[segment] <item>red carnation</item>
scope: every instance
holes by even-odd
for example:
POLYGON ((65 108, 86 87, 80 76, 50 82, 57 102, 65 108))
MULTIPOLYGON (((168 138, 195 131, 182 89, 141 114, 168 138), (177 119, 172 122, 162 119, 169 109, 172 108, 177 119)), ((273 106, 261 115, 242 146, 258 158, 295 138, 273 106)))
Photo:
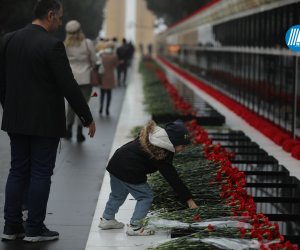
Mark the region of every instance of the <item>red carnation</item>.
POLYGON ((192 219, 194 222, 198 222, 201 221, 201 218, 199 214, 195 214, 197 215, 194 215, 192 219))
POLYGON ((245 228, 241 228, 240 230, 240 234, 241 238, 244 238, 246 233, 246 229, 245 228))
POLYGON ((208 226, 208 231, 210 232, 214 231, 214 227, 210 224, 208 226))
POLYGON ((96 91, 90 96, 93 97, 97 97, 98 95, 96 91))

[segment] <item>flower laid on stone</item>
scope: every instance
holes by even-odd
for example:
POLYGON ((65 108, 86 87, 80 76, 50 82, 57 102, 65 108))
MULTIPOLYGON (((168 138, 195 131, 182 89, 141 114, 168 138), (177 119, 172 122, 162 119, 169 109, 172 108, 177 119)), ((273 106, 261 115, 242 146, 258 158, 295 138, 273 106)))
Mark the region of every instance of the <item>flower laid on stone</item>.
POLYGON ((97 97, 98 95, 96 91, 95 90, 91 96, 92 97, 97 97))

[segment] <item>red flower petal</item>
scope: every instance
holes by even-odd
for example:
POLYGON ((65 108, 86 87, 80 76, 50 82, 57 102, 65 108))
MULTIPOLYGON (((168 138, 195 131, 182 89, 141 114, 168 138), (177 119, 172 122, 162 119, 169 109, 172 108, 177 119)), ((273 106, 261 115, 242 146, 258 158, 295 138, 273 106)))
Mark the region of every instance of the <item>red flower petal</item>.
POLYGON ((90 96, 93 97, 97 97, 98 95, 96 91, 90 96))

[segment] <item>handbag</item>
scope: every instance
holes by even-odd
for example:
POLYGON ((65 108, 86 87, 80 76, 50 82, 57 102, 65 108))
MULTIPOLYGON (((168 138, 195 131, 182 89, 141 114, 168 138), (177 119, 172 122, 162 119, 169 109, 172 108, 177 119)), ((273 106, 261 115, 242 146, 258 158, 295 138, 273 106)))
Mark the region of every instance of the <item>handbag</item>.
POLYGON ((102 77, 98 72, 97 68, 92 64, 91 55, 89 50, 88 47, 86 40, 85 41, 86 47, 88 52, 88 56, 91 67, 90 76, 90 84, 94 85, 99 86, 102 84, 102 77))
POLYGON ((94 85, 101 85, 102 83, 102 78, 100 74, 99 74, 97 69, 96 68, 92 68, 90 72, 90 83, 94 85))

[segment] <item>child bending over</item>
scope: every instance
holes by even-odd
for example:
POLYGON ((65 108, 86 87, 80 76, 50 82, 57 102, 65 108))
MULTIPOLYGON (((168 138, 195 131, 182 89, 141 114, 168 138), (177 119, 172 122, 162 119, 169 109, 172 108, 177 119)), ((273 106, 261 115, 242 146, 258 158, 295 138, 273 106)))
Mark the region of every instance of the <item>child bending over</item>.
POLYGON ((164 128, 158 127, 154 121, 150 121, 141 131, 138 138, 124 145, 117 150, 108 163, 107 170, 110 174, 110 178, 111 192, 100 222, 99 227, 103 229, 116 229, 123 228, 124 224, 115 220, 115 215, 130 193, 137 201, 133 214, 130 221, 130 225, 127 225, 127 234, 131 236, 144 236, 153 234, 153 230, 148 230, 144 228, 141 221, 145 218, 151 206, 153 198, 152 190, 147 182, 147 174, 159 171, 174 190, 182 201, 187 203, 188 208, 196 208, 197 206, 193 200, 190 192, 180 178, 175 168, 172 164, 174 154, 182 151, 185 145, 190 143, 188 132, 182 121, 178 120, 177 121, 169 123, 164 128))

